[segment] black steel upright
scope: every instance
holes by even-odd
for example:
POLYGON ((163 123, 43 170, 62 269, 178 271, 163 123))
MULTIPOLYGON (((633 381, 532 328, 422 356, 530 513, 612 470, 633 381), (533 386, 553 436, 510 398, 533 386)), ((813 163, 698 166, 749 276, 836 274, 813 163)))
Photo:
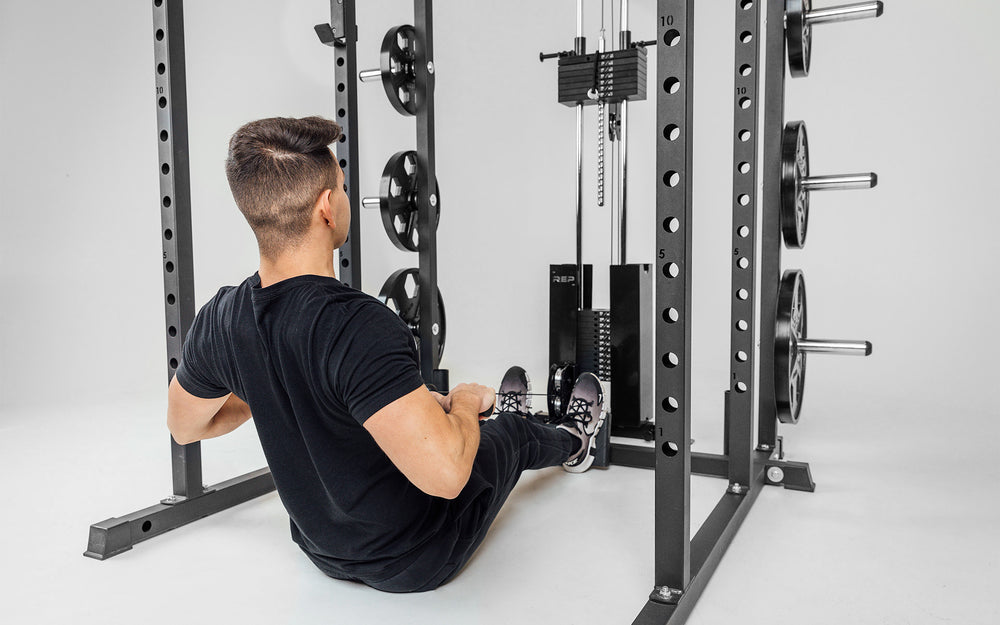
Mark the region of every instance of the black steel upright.
MULTIPOLYGON (((195 313, 185 66, 182 0, 153 0, 153 30, 155 57, 155 94, 159 151, 161 232, 163 256, 168 382, 174 377, 181 358, 183 341, 193 321, 195 313)), ((200 444, 179 445, 171 438, 173 494, 158 504, 122 517, 109 518, 90 527, 86 556, 102 560, 128 550, 137 543, 258 496, 275 489, 268 469, 261 469, 210 487, 203 486, 200 444)))
POLYGON ((432 0, 414 0, 414 23, 416 38, 414 45, 414 60, 416 113, 416 136, 418 167, 418 191, 417 195, 419 248, 420 320, 419 328, 421 372, 426 383, 434 381, 440 357, 436 338, 441 330, 439 300, 435 295, 438 291, 436 223, 439 199, 436 184, 434 105, 434 88, 435 84, 433 46, 432 0))
POLYGON ((691 342, 691 224, 693 123, 694 31, 694 0, 657 0, 658 29, 656 93, 657 108, 656 169, 657 174, 655 223, 658 261, 655 282, 654 342, 658 361, 654 376, 655 426, 655 596, 658 601, 671 601, 688 586, 691 573, 690 544, 690 486, 691 464, 690 434, 691 342))
POLYGON ((736 10, 734 80, 733 180, 731 282, 731 320, 730 383, 727 395, 728 411, 725 454, 729 456, 729 481, 736 488, 747 486, 751 480, 752 464, 754 400, 756 396, 754 377, 756 357, 756 334, 755 315, 757 296, 755 273, 756 264, 757 192, 758 167, 757 142, 759 55, 760 2, 737 2, 736 10))
POLYGON ((334 72, 336 86, 335 93, 336 119, 343 129, 343 134, 336 148, 337 157, 345 175, 346 191, 350 199, 351 225, 347 240, 339 250, 339 278, 346 286, 362 289, 361 266, 361 231, 359 171, 357 164, 358 155, 357 60, 356 48, 357 34, 355 0, 330 0, 331 12, 331 21, 329 25, 320 25, 315 28, 322 42, 334 48, 335 68, 334 72))
POLYGON ((774 348, 778 291, 781 274, 781 250, 782 246, 781 223, 782 140, 784 124, 784 103, 786 72, 785 65, 786 40, 784 26, 786 0, 769 0, 766 5, 764 105, 763 135, 761 139, 764 154, 762 195, 760 199, 761 229, 760 279, 761 283, 759 380, 758 399, 758 447, 763 451, 772 451, 777 444, 777 432, 774 348))
MULTIPOLYGON (((162 237, 168 384, 174 376, 181 358, 183 341, 195 317, 195 305, 192 236, 185 63, 182 1, 175 0, 154 8, 154 42, 156 69, 157 124, 159 133, 160 204, 162 237)), ((173 484, 173 494, 178 497, 194 497, 204 493, 200 443, 179 445, 170 437, 173 484)))

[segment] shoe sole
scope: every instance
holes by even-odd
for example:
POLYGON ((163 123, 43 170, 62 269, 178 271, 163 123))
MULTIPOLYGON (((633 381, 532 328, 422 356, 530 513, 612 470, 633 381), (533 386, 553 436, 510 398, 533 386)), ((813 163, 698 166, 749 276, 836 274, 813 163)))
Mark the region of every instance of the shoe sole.
POLYGON ((563 464, 563 468, 568 472, 573 473, 581 473, 590 469, 593 465, 596 458, 597 452, 596 448, 598 439, 606 421, 607 409, 604 405, 604 392, 603 385, 600 380, 593 376, 598 385, 599 395, 601 402, 601 411, 597 420, 597 424, 593 432, 589 437, 589 446, 582 458, 578 458, 577 464, 563 464))

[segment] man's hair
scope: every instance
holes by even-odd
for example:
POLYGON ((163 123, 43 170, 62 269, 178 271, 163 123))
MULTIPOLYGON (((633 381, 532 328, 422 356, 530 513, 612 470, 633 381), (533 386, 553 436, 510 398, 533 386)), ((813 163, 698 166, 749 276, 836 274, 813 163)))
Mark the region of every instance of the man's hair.
POLYGON ((315 202, 324 190, 334 188, 337 183, 333 157, 328 147, 342 136, 342 128, 334 122, 320 117, 300 118, 267 118, 245 124, 231 137, 226 165, 227 178, 236 203, 256 236, 262 257, 274 258, 303 239, 309 227, 315 202))

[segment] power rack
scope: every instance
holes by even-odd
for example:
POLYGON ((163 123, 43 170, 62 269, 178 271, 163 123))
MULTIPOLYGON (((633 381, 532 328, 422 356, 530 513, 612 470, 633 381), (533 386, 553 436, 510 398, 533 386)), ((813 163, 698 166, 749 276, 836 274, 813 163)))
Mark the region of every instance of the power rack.
MULTIPOLYGON (((633 624, 678 624, 685 621, 764 485, 812 492, 815 488, 807 463, 785 461, 777 422, 796 422, 801 386, 791 389, 795 402, 790 410, 778 391, 776 365, 786 366, 783 339, 794 348, 794 365, 804 370, 804 352, 871 353, 870 343, 806 340, 804 288, 780 270, 782 235, 788 240, 789 202, 802 246, 809 188, 858 188, 875 185, 875 174, 808 178, 803 127, 784 124, 786 52, 793 77, 809 74, 810 25, 882 15, 881 1, 814 10, 809 0, 734 0, 735 22, 730 384, 726 392, 723 454, 694 453, 691 449, 691 251, 694 46, 694 0, 657 0, 656 41, 631 44, 627 33, 620 52, 586 55, 581 16, 574 52, 545 56, 561 56, 560 101, 572 105, 589 82, 590 67, 601 78, 603 58, 638 68, 614 85, 624 100, 644 94, 645 62, 646 46, 656 45, 656 190, 653 322, 628 318, 644 343, 654 346, 653 397, 633 393, 653 406, 627 405, 652 415, 653 445, 611 443, 610 463, 655 469, 654 585, 633 624), (690 477, 694 474, 725 478, 729 483, 709 517, 692 538, 690 523, 690 477), (784 311, 794 281, 801 326, 784 311), (799 144, 789 159, 789 128, 799 128, 799 144), (795 198, 788 197, 793 172, 795 198)), ((440 208, 434 162, 432 0, 414 0, 415 24, 386 34, 380 70, 357 71, 355 0, 330 0, 331 22, 315 26, 320 41, 334 48, 337 120, 345 131, 336 150, 351 196, 352 227, 339 256, 341 281, 358 289, 361 284, 361 206, 386 207, 388 197, 358 199, 357 81, 381 77, 394 108, 416 118, 416 148, 406 180, 393 178, 388 164, 382 187, 402 184, 408 204, 404 231, 388 233, 398 248, 419 252, 419 269, 411 269, 422 295, 408 302, 425 380, 447 388, 447 371, 437 369, 444 340, 444 309, 437 291, 436 224, 440 208), (416 231, 420 241, 402 235, 416 231)), ((182 0, 153 0, 168 376, 171 380, 180 361, 182 342, 195 316, 182 0)), ((123 552, 140 542, 275 489, 266 467, 212 486, 202 485, 200 443, 181 446, 171 440, 173 494, 152 507, 92 525, 86 556, 102 560, 123 552)), ((579 260, 579 233, 577 264, 552 266, 553 282, 573 288, 553 289, 552 325, 563 327, 550 338, 550 352, 572 360, 580 323, 598 328, 615 325, 615 311, 590 311, 590 269, 579 260)), ((650 301, 640 267, 625 277, 621 301, 650 301)), ((589 369, 605 366, 603 355, 589 363, 589 369)), ((579 221, 583 186, 576 191, 579 221)), ((624 263, 625 235, 621 225, 621 259, 624 263)), ((582 105, 577 105, 578 123, 582 129, 582 105)), ((402 166, 400 152, 389 165, 402 166)), ((578 171, 582 135, 578 134, 578 171)))

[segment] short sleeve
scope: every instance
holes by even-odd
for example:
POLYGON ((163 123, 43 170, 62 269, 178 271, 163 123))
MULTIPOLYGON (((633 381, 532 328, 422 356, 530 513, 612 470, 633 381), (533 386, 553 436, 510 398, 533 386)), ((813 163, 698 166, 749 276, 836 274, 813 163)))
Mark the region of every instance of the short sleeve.
POLYGON ((226 355, 221 353, 218 346, 220 325, 216 317, 216 297, 201 308, 194 320, 184 342, 182 358, 175 374, 182 388, 194 396, 206 399, 215 399, 227 395, 230 391, 219 378, 217 363, 226 355))
POLYGON ((423 383, 417 363, 417 356, 412 333, 396 314, 380 303, 372 302, 360 307, 331 347, 328 371, 331 385, 354 419, 361 424, 387 405, 419 388, 423 383))

